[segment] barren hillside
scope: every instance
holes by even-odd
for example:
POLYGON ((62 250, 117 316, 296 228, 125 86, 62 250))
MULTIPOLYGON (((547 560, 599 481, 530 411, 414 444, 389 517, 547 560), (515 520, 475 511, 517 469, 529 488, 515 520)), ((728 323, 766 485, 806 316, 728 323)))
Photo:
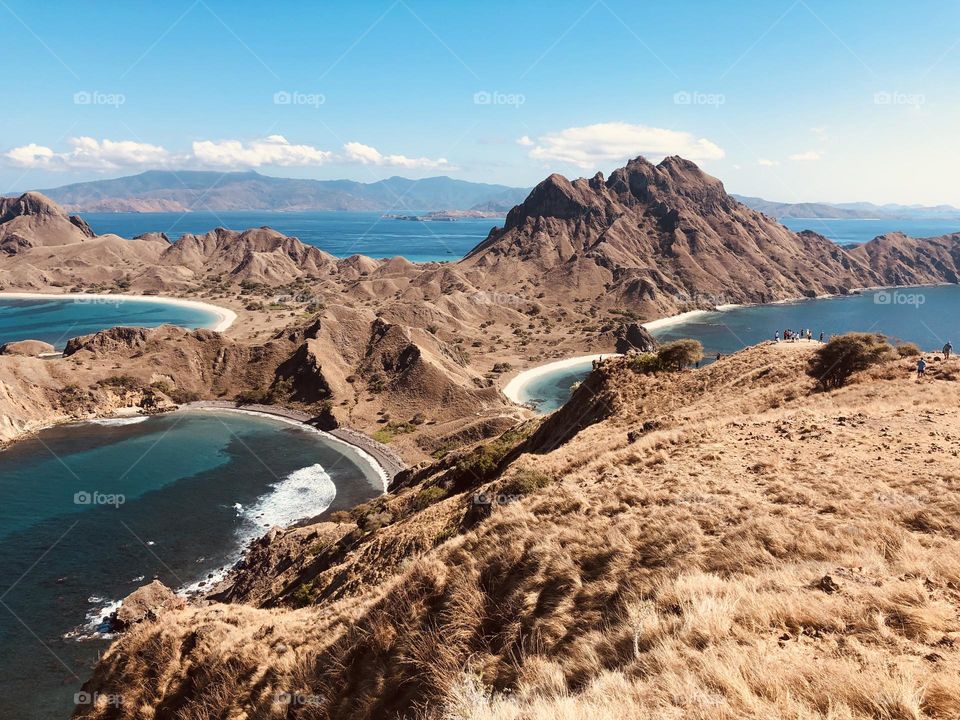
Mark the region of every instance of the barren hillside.
POLYGON ((402 479, 393 494, 329 522, 275 534, 260 543, 223 597, 250 604, 214 604, 170 612, 124 636, 106 655, 86 689, 121 695, 123 705, 83 708, 76 717, 89 718, 465 718, 954 718, 960 715, 960 619, 960 458, 960 422, 948 408, 960 402, 957 361, 933 362, 927 380, 917 384, 908 359, 895 360, 860 374, 840 391, 818 392, 804 371, 812 346, 802 344, 758 345, 699 371, 641 375, 625 360, 607 361, 577 393, 562 416, 520 426, 500 438, 402 479), (565 432, 578 413, 588 418, 572 439, 565 432))

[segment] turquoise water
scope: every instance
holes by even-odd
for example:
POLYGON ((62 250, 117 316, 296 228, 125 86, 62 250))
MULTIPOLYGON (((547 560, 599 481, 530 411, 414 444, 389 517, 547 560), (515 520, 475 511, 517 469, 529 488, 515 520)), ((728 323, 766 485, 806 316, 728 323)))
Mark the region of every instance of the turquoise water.
MULTIPOLYGON (((705 313, 688 321, 651 332, 662 343, 684 338, 695 338, 704 345, 705 363, 712 361, 717 353, 728 354, 765 340, 771 340, 778 331, 783 338, 784 330, 812 329, 815 340, 823 333, 826 340, 832 335, 856 331, 884 333, 893 341, 913 342, 928 350, 940 349, 948 341, 957 346, 960 341, 960 286, 948 285, 867 292, 845 297, 736 308, 727 311, 705 313)), ((541 378, 520 390, 522 400, 531 402, 542 413, 552 412, 564 404, 569 397, 571 387, 590 372, 590 362, 574 368, 559 370, 541 378)))
POLYGON ((192 329, 199 327, 214 327, 218 322, 217 314, 209 311, 154 301, 116 298, 97 298, 79 296, 65 299, 16 299, 0 298, 0 344, 17 340, 32 339, 46 341, 61 350, 69 339, 119 325, 145 327, 154 327, 168 323, 192 329))
POLYGON ((592 369, 592 360, 587 360, 579 364, 538 377, 520 389, 519 396, 520 402, 534 407, 538 412, 546 414, 559 409, 569 397, 574 386, 585 378, 592 369))
POLYGON ((816 232, 839 244, 866 242, 878 236, 892 232, 902 232, 909 236, 922 238, 960 232, 960 221, 936 219, 906 220, 874 219, 804 219, 782 218, 780 222, 795 232, 808 229, 816 232))
POLYGON ((264 418, 224 412, 193 411, 121 422, 126 424, 84 424, 47 430, 0 453, 0 645, 0 719, 41 720, 70 716, 74 695, 108 642, 95 632, 110 604, 155 577, 174 588, 194 585, 235 560, 242 545, 270 527, 328 511, 349 508, 381 493, 382 483, 369 466, 314 432, 264 418))
POLYGON ((376 258, 402 256, 414 262, 445 261, 458 260, 485 238, 493 227, 502 225, 503 221, 495 218, 458 220, 453 222, 424 222, 383 218, 382 213, 362 212, 197 212, 193 213, 83 213, 84 218, 98 234, 112 233, 129 238, 152 231, 165 232, 172 242, 185 233, 202 234, 220 226, 239 231, 254 227, 268 226, 286 235, 297 237, 306 244, 318 247, 338 257, 361 254, 376 258))

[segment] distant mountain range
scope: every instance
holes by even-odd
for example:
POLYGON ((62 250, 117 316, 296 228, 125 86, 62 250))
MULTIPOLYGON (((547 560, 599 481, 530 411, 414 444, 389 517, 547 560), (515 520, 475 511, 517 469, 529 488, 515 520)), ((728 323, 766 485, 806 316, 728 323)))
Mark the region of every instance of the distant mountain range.
POLYGON ((137 175, 72 184, 39 191, 71 212, 166 212, 215 211, 364 211, 383 212, 445 210, 473 210, 504 213, 525 198, 530 189, 464 181, 442 176, 415 180, 396 176, 373 183, 364 183, 347 180, 318 180, 271 177, 253 171, 224 173, 207 171, 147 171, 137 175))
POLYGON ((839 203, 835 204, 814 202, 804 203, 788 203, 771 201, 761 198, 732 194, 735 199, 753 209, 775 218, 861 219, 960 219, 960 209, 947 205, 929 206, 893 204, 878 205, 867 202, 839 203))

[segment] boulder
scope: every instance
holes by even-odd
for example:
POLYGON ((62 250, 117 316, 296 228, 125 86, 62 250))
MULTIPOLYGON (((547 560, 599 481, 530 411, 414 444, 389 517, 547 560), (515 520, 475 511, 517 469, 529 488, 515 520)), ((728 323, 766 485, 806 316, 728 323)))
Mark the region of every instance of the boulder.
POLYGON ((159 581, 155 580, 150 583, 137 589, 123 600, 120 606, 109 618, 109 624, 112 631, 124 631, 139 623, 157 618, 165 611, 182 608, 186 604, 185 600, 159 581))
POLYGON ((616 352, 622 354, 632 351, 643 352, 654 352, 657 348, 657 343, 653 336, 640 323, 630 323, 619 328, 616 333, 616 352))
POLYGON ((54 346, 46 342, 35 340, 24 340, 6 343, 0 346, 0 354, 5 355, 37 356, 55 352, 54 346))

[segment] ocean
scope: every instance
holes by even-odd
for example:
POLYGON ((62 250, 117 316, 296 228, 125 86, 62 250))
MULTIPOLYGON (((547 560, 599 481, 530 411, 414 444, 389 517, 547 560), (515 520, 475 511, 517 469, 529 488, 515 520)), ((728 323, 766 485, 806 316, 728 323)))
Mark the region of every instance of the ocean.
MULTIPOLYGON (((869 292, 843 297, 734 308, 730 310, 704 313, 690 320, 651 331, 660 343, 686 338, 698 339, 704 346, 705 363, 712 361, 717 353, 728 354, 772 338, 777 331, 782 339, 784 330, 811 329, 816 340, 822 331, 825 337, 856 331, 883 333, 894 342, 912 342, 927 350, 938 350, 948 341, 957 346, 960 338, 960 286, 946 285, 931 287, 902 288, 869 292)), ((570 389, 590 372, 590 362, 579 366, 545 374, 521 389, 521 397, 530 402, 541 412, 548 413, 562 406, 570 397, 570 389)))
POLYGON ((129 238, 152 231, 163 232, 173 241, 183 234, 203 234, 219 226, 240 231, 250 228, 267 226, 339 257, 361 254, 375 258, 402 256, 413 262, 454 261, 461 258, 484 239, 494 227, 503 225, 502 219, 495 218, 421 222, 381 217, 382 213, 360 212, 196 212, 192 213, 82 213, 84 218, 98 234, 112 233, 129 238))
POLYGON ((907 220, 873 219, 808 219, 780 218, 780 223, 795 231, 812 230, 839 244, 864 243, 880 235, 898 231, 913 237, 924 238, 960 232, 960 220, 929 219, 907 220))
POLYGON ((0 719, 41 720, 70 717, 77 691, 108 642, 98 631, 102 617, 123 597, 155 577, 174 589, 195 585, 237 559, 242 546, 274 525, 287 525, 299 519, 353 506, 381 494, 383 481, 364 460, 312 431, 267 418, 222 411, 189 411, 151 417, 54 427, 0 452, 0 576, 5 579, 0 595, 0 719))
MULTIPOLYGON (((376 258, 402 256, 414 262, 457 261, 487 237, 491 229, 504 225, 501 218, 467 219, 450 222, 424 222, 383 218, 382 213, 360 212, 244 212, 148 213, 82 213, 97 234, 111 233, 129 238, 152 231, 165 232, 172 241, 186 233, 202 234, 220 225, 234 230, 268 226, 339 257, 361 254, 376 258)), ((865 242, 884 233, 898 231, 917 237, 927 237, 960 231, 960 221, 930 220, 863 220, 787 219, 780 222, 794 230, 812 229, 841 244, 865 242)))
POLYGON ((79 296, 65 299, 22 299, 0 298, 0 344, 18 340, 33 339, 48 342, 61 351, 69 339, 119 325, 146 327, 156 327, 166 322, 191 329, 216 326, 219 320, 215 312, 156 301, 123 299, 121 295, 115 298, 79 296))

